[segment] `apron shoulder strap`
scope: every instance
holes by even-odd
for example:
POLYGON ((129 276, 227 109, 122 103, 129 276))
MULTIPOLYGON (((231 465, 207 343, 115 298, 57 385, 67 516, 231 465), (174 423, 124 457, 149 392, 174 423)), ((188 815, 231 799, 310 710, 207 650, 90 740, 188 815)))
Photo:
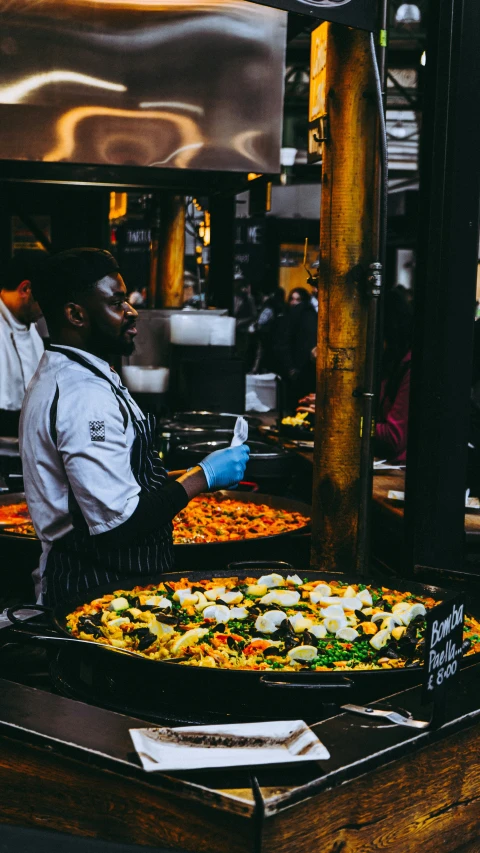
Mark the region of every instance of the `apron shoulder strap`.
MULTIPOLYGON (((79 354, 71 351, 67 351, 62 348, 52 344, 48 347, 55 352, 59 352, 71 360, 79 364, 87 369, 95 375, 109 384, 114 394, 121 413, 123 418, 124 425, 124 429, 127 428, 129 414, 133 421, 137 420, 136 415, 131 406, 127 397, 124 396, 121 391, 112 380, 107 377, 101 370, 79 354)), ((57 386, 56 399, 58 405, 58 388, 57 386)), ((56 409, 55 411, 55 419, 56 417, 56 409)))

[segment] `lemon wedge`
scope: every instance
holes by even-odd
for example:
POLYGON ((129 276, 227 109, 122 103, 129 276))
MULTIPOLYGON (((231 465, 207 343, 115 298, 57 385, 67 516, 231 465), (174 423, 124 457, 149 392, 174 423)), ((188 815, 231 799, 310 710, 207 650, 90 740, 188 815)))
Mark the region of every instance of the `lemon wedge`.
POLYGON ((344 627, 336 632, 336 639, 342 640, 347 642, 351 642, 355 640, 360 634, 354 629, 350 627, 344 627))
POLYGON ((308 645, 303 645, 292 649, 288 653, 288 658, 292 661, 310 661, 317 657, 318 651, 314 646, 308 645))
POLYGON ((176 655, 180 650, 196 643, 204 636, 208 633, 208 629, 195 628, 188 631, 174 643, 171 650, 173 655, 176 655))
POLYGON ((391 636, 389 630, 380 630, 373 636, 369 642, 374 649, 379 650, 386 645, 391 636))

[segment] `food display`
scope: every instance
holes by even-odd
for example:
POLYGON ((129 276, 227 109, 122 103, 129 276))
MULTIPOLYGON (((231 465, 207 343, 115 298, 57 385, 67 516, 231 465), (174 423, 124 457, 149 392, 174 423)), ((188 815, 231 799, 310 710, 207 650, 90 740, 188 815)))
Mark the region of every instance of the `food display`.
POLYGON ((309 524, 310 519, 299 512, 273 508, 265 504, 258 504, 247 501, 239 501, 231 498, 219 499, 214 495, 200 495, 192 500, 175 518, 173 524, 174 544, 206 543, 231 541, 278 535, 302 528, 309 524))
POLYGON ((308 419, 310 412, 298 412, 293 416, 287 416, 283 418, 281 422, 283 426, 299 427, 304 429, 313 431, 313 427, 308 419))
POLYGON ((0 506, 0 531, 18 535, 35 536, 35 530, 31 521, 28 510, 27 503, 24 501, 14 504, 0 506))
MULTIPOLYGON (((120 590, 82 605, 67 616, 66 627, 73 637, 130 650, 153 661, 175 660, 184 665, 236 670, 331 671, 396 669, 422 664, 426 612, 438 603, 435 599, 366 584, 349 584, 338 580, 310 581, 295 574, 284 578, 275 572, 261 577, 234 577, 195 581, 186 578, 128 590, 120 590)), ((464 655, 480 651, 480 622, 470 616, 465 616, 464 655)))
MULTIPOLYGON (((311 520, 299 512, 275 509, 267 505, 226 498, 219 499, 214 495, 200 495, 192 500, 175 518, 173 524, 173 534, 174 544, 186 544, 222 542, 283 534, 306 526, 311 520)), ((35 531, 29 516, 26 501, 12 505, 0 507, 0 528, 2 532, 35 536, 35 531)))

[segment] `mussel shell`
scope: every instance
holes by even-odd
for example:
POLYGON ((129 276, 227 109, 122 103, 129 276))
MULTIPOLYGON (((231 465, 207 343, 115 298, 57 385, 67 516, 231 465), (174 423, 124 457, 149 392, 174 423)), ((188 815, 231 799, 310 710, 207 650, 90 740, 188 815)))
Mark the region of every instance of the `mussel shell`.
POLYGON ((400 656, 394 648, 390 647, 385 651, 385 656, 392 659, 399 659, 400 656))
POLYGON ((381 607, 383 612, 392 612, 392 605, 388 602, 382 598, 375 602, 375 606, 377 607, 381 607))
POLYGON ((471 640, 468 638, 463 641, 462 646, 462 654, 465 654, 471 648, 472 644, 471 640))
POLYGON ((155 635, 148 632, 147 635, 141 638, 138 644, 138 650, 145 650, 154 643, 156 639, 155 635))
POLYGON ((79 626, 82 632, 91 635, 96 638, 104 636, 101 630, 98 626, 87 620, 83 625, 79 626))
POLYGON ((286 651, 281 651, 275 646, 271 646, 263 650, 263 656, 266 657, 275 655, 278 656, 284 656, 286 653, 286 651))
POLYGON ((300 639, 295 635, 292 636, 288 635, 285 640, 285 651, 289 651, 294 648, 300 643, 300 639))
POLYGON ((214 632, 224 632, 225 630, 225 624, 223 623, 218 623, 213 629, 214 632))
POLYGON ((78 626, 82 626, 86 624, 98 625, 102 624, 101 623, 102 612, 101 614, 85 615, 79 617, 78 622, 78 626), (100 619, 98 618, 100 615, 100 619))
POLYGON ((362 611, 356 610, 355 609, 354 613, 357 619, 361 622, 366 622, 371 621, 371 615, 365 615, 362 611))
POLYGON ((103 614, 101 610, 100 612, 93 614, 89 614, 79 617, 78 624, 83 624, 87 621, 95 625, 100 625, 102 621, 103 614))
POLYGON ((150 631, 148 627, 140 627, 142 628, 137 628, 130 632, 130 636, 135 636, 139 638, 140 639, 150 634, 150 631))
POLYGON ((160 611, 155 613, 156 620, 161 623, 171 625, 177 625, 179 621, 179 618, 168 614, 159 610, 160 611))
POLYGON ((303 633, 302 640, 303 645, 309 645, 318 648, 318 639, 306 629, 303 633))

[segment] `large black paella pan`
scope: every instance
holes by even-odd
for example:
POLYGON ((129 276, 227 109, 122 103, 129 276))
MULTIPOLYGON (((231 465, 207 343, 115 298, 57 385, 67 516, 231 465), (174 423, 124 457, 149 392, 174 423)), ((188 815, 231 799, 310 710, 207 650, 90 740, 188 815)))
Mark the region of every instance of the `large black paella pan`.
MULTIPOLYGON (((153 701, 175 703, 181 707, 234 714, 240 706, 244 715, 273 717, 312 716, 312 709, 326 702, 363 702, 391 694, 419 683, 424 669, 418 664, 419 652, 413 653, 410 665, 405 668, 360 669, 321 671, 313 671, 307 666, 296 672, 222 669, 188 665, 172 660, 153 660, 136 654, 130 655, 73 638, 68 628, 68 617, 76 608, 119 589, 118 582, 64 603, 48 613, 49 638, 37 631, 35 642, 72 649, 72 661, 92 680, 97 674, 108 681, 114 691, 125 698, 126 706, 143 694, 153 701)), ((189 583, 193 585, 202 581, 236 576, 240 581, 246 577, 259 578, 272 570, 284 578, 293 573, 290 566, 269 563, 233 566, 220 572, 187 572, 189 583)), ((449 593, 437 587, 396 579, 387 583, 390 589, 437 601, 445 600, 449 593)), ((307 570, 301 576, 311 582, 332 583, 332 574, 307 570)), ((127 578, 121 586, 126 591, 145 584, 145 578, 127 578)), ((358 584, 358 577, 338 575, 333 577, 345 584, 358 584)), ((171 573, 162 576, 159 581, 179 581, 182 575, 171 573)), ((464 658, 464 663, 476 663, 479 659, 479 653, 464 658)), ((362 583, 378 588, 378 579, 362 583)), ((471 607, 470 614, 480 616, 471 607)), ((11 619, 15 619, 15 613, 10 611, 11 619)))
MULTIPOLYGON (((231 541, 208 542, 174 545, 175 568, 179 571, 185 571, 192 566, 202 569, 220 569, 233 560, 264 559, 294 559, 292 557, 308 559, 309 541, 309 524, 289 532, 278 535, 259 536, 231 541)), ((41 546, 33 532, 25 534, 16 534, 11 524, 8 532, 0 522, 0 555, 5 554, 3 562, 11 564, 11 560, 15 559, 15 564, 25 566, 26 578, 37 567, 41 552, 41 546)), ((265 505, 275 510, 299 513, 307 518, 311 517, 311 506, 302 502, 277 496, 225 490, 220 490, 215 493, 215 497, 220 503, 230 498, 244 505, 247 513, 249 504, 256 506, 265 505)), ((11 506, 25 501, 24 493, 0 495, 0 505, 11 506)))

